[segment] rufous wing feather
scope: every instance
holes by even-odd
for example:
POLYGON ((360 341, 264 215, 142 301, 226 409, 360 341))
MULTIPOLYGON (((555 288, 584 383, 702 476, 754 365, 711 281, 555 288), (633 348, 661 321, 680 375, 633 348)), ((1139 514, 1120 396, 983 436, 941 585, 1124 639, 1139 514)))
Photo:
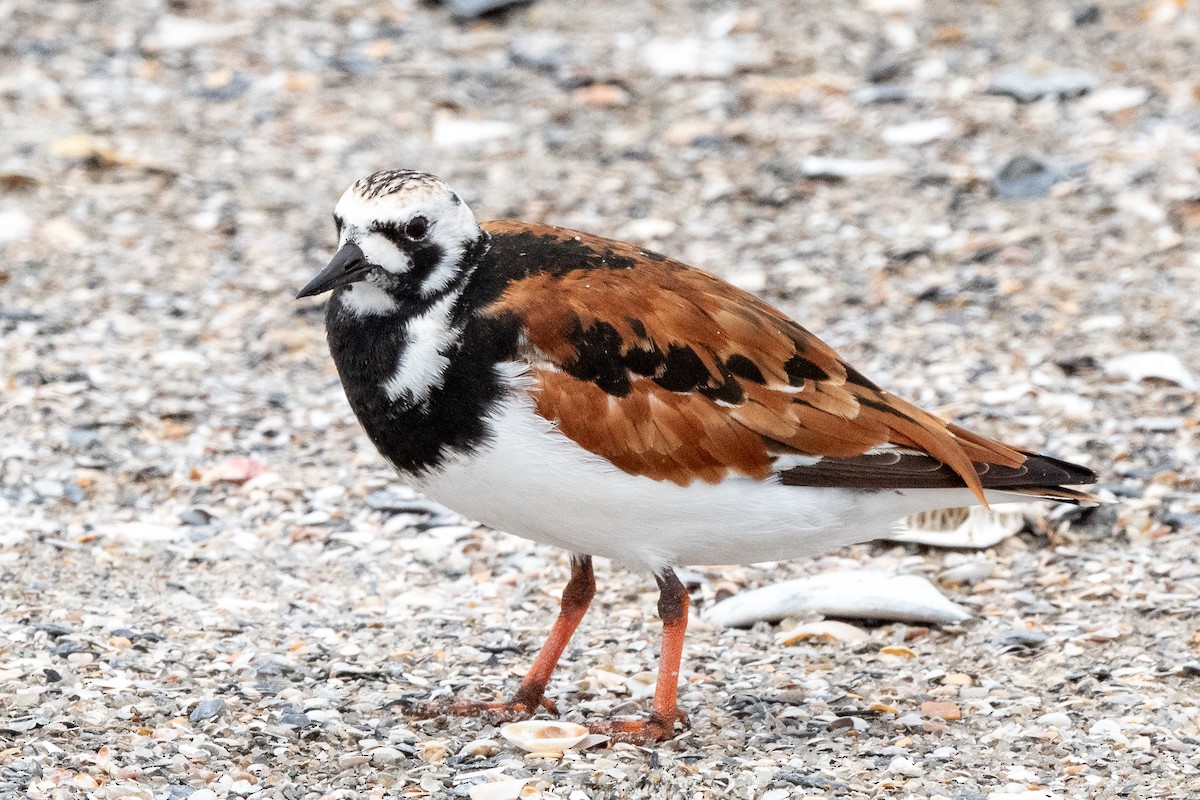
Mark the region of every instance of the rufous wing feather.
MULTIPOLYGON (((538 413, 557 424, 563 434, 627 472, 684 485, 697 481, 717 482, 732 474, 766 479, 780 453, 820 458, 807 471, 849 477, 857 468, 878 477, 881 467, 870 455, 898 447, 927 459, 890 465, 889 481, 900 489, 905 485, 903 468, 912 468, 914 485, 927 485, 935 471, 943 485, 966 485, 986 504, 982 477, 991 468, 1018 471, 1032 455, 950 424, 882 390, 843 361, 829 346, 769 305, 707 273, 631 245, 559 228, 503 220, 483 226, 496 239, 519 236, 541 263, 528 263, 525 274, 513 280, 485 313, 515 317, 522 335, 521 357, 529 363, 538 413), (555 263, 556 242, 566 263, 555 263)), ((1088 477, 1079 467, 1071 479, 1088 477)))

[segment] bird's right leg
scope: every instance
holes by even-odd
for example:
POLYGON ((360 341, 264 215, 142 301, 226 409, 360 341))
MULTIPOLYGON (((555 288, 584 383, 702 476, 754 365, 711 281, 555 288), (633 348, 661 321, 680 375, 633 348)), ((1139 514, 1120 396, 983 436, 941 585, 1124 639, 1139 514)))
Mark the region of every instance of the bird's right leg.
POLYGON ((548 682, 567 644, 589 607, 595 592, 595 582, 591 556, 572 554, 571 559, 571 576, 562 594, 559 614, 547 638, 533 664, 511 700, 490 702, 458 700, 430 701, 418 704, 411 709, 414 714, 421 717, 431 717, 445 715, 481 717, 493 722, 506 722, 530 717, 542 706, 552 713, 558 713, 555 704, 544 696, 548 682))

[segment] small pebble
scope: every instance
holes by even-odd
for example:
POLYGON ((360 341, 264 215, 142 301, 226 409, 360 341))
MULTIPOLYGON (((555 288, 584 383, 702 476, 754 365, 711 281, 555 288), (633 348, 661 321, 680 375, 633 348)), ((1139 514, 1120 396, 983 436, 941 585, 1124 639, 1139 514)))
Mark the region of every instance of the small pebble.
POLYGON ((503 11, 525 4, 530 0, 440 0, 456 17, 467 19, 477 18, 503 11))
POLYGON ((280 725, 290 726, 298 728, 305 728, 313 723, 309 716, 303 713, 286 713, 281 714, 278 721, 280 725))
POLYGON ((905 165, 899 161, 857 159, 809 156, 802 161, 800 168, 805 175, 815 178, 836 179, 858 178, 883 175, 894 175, 906 171, 905 165))
POLYGON ((1001 642, 1006 645, 1024 647, 1036 647, 1046 642, 1047 638, 1046 635, 1037 631, 1025 630, 1012 630, 1004 634, 1001 639, 1001 642))
POLYGON ((1006 163, 998 172, 992 182, 993 192, 997 198, 1005 200, 1026 200, 1046 196, 1055 183, 1060 180, 1060 175, 1044 161, 1030 156, 1017 156, 1006 163))
POLYGON ((178 515, 180 520, 184 525, 195 526, 203 526, 208 524, 213 520, 213 515, 202 509, 192 508, 178 515))
POLYGON ((1039 717, 1038 722, 1043 725, 1050 727, 1063 729, 1072 727, 1072 720, 1068 714, 1061 712, 1050 712, 1039 717))
POLYGON ((962 719, 962 712, 960 707, 956 703, 945 701, 927 701, 920 704, 920 712, 924 717, 954 721, 962 719))
POLYGON ((989 93, 1009 96, 1024 104, 1044 98, 1068 99, 1080 96, 1093 89, 1097 84, 1096 78, 1091 74, 1082 70, 1072 69, 1063 69, 1036 76, 1017 71, 1007 71, 996 76, 988 88, 989 93))
POLYGON ((951 119, 943 117, 933 119, 907 123, 886 128, 882 131, 882 137, 885 142, 892 145, 921 145, 947 138, 951 135, 954 129, 954 124, 951 119))
POLYGON ((189 722, 194 724, 215 718, 225 709, 225 701, 221 699, 217 698, 200 701, 192 710, 188 716, 189 722))
POLYGON ((369 751, 364 755, 368 755, 373 766, 380 767, 388 767, 405 760, 405 755, 396 748, 387 746, 380 746, 369 751))
POLYGON ((34 490, 40 497, 54 499, 64 497, 64 487, 61 482, 50 480, 38 480, 33 485, 34 490))
POLYGON ((924 773, 924 769, 909 758, 902 756, 896 756, 890 763, 887 768, 887 772, 908 777, 921 777, 924 773))
POLYGON ((989 578, 994 574, 996 567, 994 562, 986 560, 968 562, 941 572, 938 576, 939 580, 945 583, 955 583, 974 584, 989 578))

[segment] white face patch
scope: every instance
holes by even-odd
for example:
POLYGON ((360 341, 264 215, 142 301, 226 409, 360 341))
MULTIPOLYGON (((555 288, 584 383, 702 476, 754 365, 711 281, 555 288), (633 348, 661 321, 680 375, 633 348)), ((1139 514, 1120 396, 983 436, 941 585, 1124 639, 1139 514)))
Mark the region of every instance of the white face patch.
POLYGON ((449 362, 446 353, 462 332, 450 324, 450 312, 460 293, 455 291, 440 299, 422 314, 409 320, 406 325, 406 346, 402 349, 396 372, 381 386, 390 401, 414 405, 423 402, 435 386, 440 386, 449 362))
POLYGON ((395 274, 403 274, 412 268, 411 258, 380 234, 358 229, 346 223, 343 228, 342 245, 351 240, 358 245, 369 262, 395 274))
POLYGON ((368 261, 394 274, 404 274, 412 269, 412 261, 408 254, 376 229, 384 224, 402 231, 407 223, 417 216, 424 217, 428 224, 427 232, 416 247, 433 245, 440 248, 443 256, 417 291, 423 296, 430 296, 442 290, 452 282, 460 268, 461 258, 467 247, 482 233, 472 212, 444 182, 431 176, 420 175, 406 181, 401 178, 398 188, 378 195, 360 181, 346 191, 335 208, 335 215, 343 221, 340 245, 352 242, 358 245, 368 261))

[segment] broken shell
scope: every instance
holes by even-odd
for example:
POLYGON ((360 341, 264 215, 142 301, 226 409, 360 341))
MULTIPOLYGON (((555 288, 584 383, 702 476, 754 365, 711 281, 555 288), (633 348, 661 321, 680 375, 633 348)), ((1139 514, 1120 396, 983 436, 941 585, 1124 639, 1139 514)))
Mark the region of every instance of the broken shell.
POLYGON ((824 620, 800 625, 792 629, 780 633, 776 638, 776 643, 785 646, 790 646, 811 638, 845 642, 862 641, 869 638, 869 634, 864 630, 850 624, 833 620, 824 620))
POLYGON ((1173 383, 1189 391, 1196 391, 1200 386, 1178 357, 1170 353, 1155 351, 1131 353, 1108 360, 1103 366, 1106 372, 1137 382, 1150 378, 1157 379, 1173 383))
POLYGON ((626 686, 628 687, 631 699, 636 700, 648 698, 653 696, 655 692, 657 681, 657 673, 654 672, 644 671, 625 679, 626 686))
POLYGON ((577 745, 589 736, 590 731, 585 727, 571 723, 552 721, 528 720, 502 726, 501 733, 506 740, 528 752, 544 753, 555 752, 560 753, 577 745))
POLYGON ((881 654, 909 659, 916 658, 916 653, 909 648, 898 645, 890 645, 880 649, 881 654))
POLYGON ((459 752, 460 756, 469 756, 490 757, 496 754, 499 750, 500 744, 497 740, 489 738, 481 738, 468 743, 461 748, 459 752))
POLYGON ((534 780, 531 776, 528 778, 513 778, 476 784, 469 787, 468 794, 470 800, 518 800, 526 784, 534 780))
POLYGON ((938 547, 983 549, 994 545, 1006 538, 1017 533, 1024 527, 1027 503, 993 504, 990 511, 979 506, 950 508, 918 513, 903 521, 899 534, 889 538, 893 541, 914 543, 938 547))
POLYGON ((989 560, 979 560, 968 562, 949 568, 938 575, 938 580, 943 583, 975 584, 990 578, 996 570, 996 564, 989 560))
POLYGON ((858 570, 827 573, 771 585, 738 594, 712 606, 703 617, 711 624, 723 627, 745 627, 759 621, 775 621, 804 612, 813 612, 832 617, 935 623, 955 623, 970 617, 968 612, 945 597, 925 578, 914 575, 896 575, 874 570, 858 570))

